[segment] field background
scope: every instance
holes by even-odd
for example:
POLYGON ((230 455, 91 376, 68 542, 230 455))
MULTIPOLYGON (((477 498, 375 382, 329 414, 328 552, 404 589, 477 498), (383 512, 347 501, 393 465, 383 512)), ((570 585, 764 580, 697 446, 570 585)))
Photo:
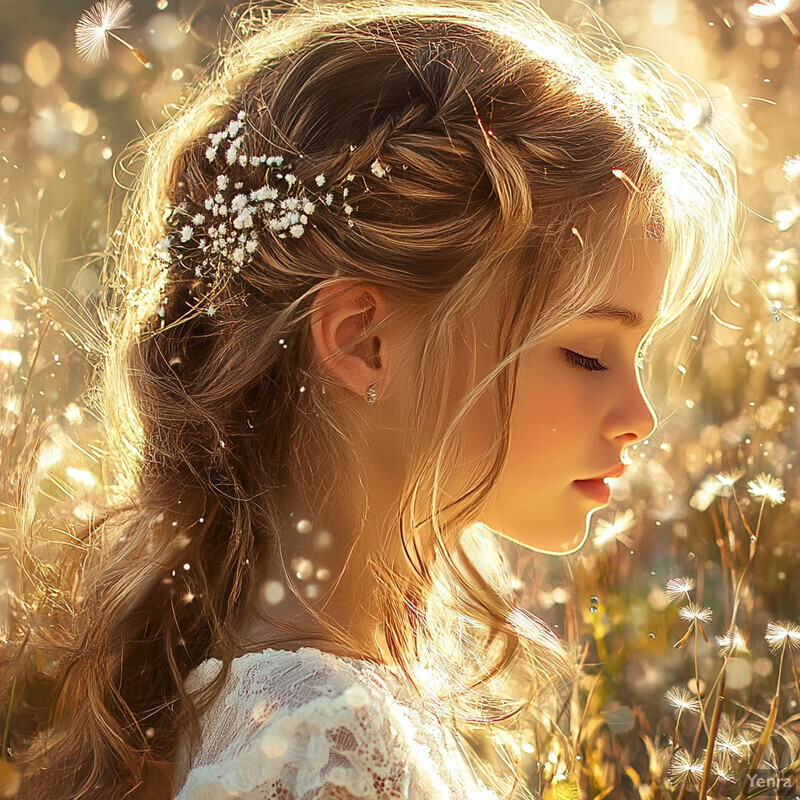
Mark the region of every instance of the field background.
MULTIPOLYGON (((574 702, 570 735, 583 762, 576 774, 589 797, 659 797, 678 793, 681 775, 691 790, 691 770, 674 766, 675 787, 666 784, 677 718, 664 693, 676 687, 693 692, 698 671, 702 699, 711 690, 723 660, 715 637, 726 634, 736 585, 752 552, 740 591, 737 622, 749 648, 726 659, 725 718, 729 740, 720 757, 739 776, 751 761, 771 709, 782 653, 763 639, 770 621, 800 622, 798 428, 800 359, 796 299, 800 254, 800 178, 793 173, 791 158, 800 154, 800 48, 791 29, 800 15, 790 4, 785 15, 753 16, 746 2, 699 0, 610 0, 590 5, 630 44, 651 50, 700 81, 713 99, 715 119, 736 151, 747 221, 740 260, 691 360, 678 364, 672 341, 659 344, 643 378, 661 422, 656 436, 632 450, 633 464, 614 489, 611 506, 595 515, 587 546, 569 557, 529 556, 511 545, 506 550, 519 571, 519 598, 585 653, 585 673, 574 702), (677 609, 689 600, 712 610, 712 617, 681 647, 674 646, 693 623, 679 618, 677 609), (786 496, 773 506, 752 483, 761 473, 782 481, 786 496), (681 577, 694 579, 692 592, 670 603, 666 582, 681 577), (714 476, 742 472, 731 488, 714 476)), ((230 4, 213 0, 135 0, 131 29, 121 32, 154 63, 149 70, 112 40, 109 59, 97 67, 80 60, 74 48, 74 26, 86 6, 75 0, 0 1, 0 626, 5 630, 13 573, 7 557, 15 528, 16 501, 5 478, 48 420, 40 461, 40 493, 31 503, 42 513, 66 495, 75 496, 75 517, 86 518, 92 497, 105 483, 100 442, 80 398, 92 374, 95 344, 86 332, 97 299, 107 227, 118 211, 114 185, 131 183, 124 149, 135 137, 158 128, 213 49, 230 4)), ((798 686, 787 635, 780 690, 764 763, 785 768, 799 757, 798 686)), ((542 2, 553 17, 574 22, 581 10, 574 3, 542 2)), ((698 718, 687 710, 679 725, 679 743, 690 749, 698 718)), ((719 781, 711 794, 737 796, 738 785, 719 781)), ((702 756, 704 734, 693 757, 702 756)))

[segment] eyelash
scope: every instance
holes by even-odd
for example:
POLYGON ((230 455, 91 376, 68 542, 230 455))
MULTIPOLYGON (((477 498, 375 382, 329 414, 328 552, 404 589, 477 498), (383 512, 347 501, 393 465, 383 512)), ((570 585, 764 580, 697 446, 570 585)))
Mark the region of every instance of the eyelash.
POLYGON ((562 347, 562 352, 566 361, 572 365, 590 371, 604 371, 609 368, 597 359, 583 355, 562 347))

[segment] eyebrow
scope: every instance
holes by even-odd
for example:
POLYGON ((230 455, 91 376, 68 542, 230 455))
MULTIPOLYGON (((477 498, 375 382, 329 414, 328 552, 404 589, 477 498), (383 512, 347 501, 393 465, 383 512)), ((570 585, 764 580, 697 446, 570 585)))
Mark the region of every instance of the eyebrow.
POLYGON ((642 315, 637 311, 622 307, 610 305, 601 305, 587 311, 578 317, 618 323, 623 327, 629 329, 642 329, 648 326, 642 315))

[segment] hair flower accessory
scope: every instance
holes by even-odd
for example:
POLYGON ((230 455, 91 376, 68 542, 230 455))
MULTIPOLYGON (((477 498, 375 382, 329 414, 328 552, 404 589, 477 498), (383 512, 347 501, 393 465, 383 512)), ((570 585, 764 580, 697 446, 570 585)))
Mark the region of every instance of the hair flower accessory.
MULTIPOLYGON (((347 200, 349 188, 343 185, 330 186, 325 174, 316 174, 314 191, 310 193, 294 173, 292 165, 281 155, 247 154, 243 129, 247 123, 247 114, 243 109, 220 130, 209 134, 205 157, 209 163, 219 165, 212 191, 196 208, 191 201, 183 201, 175 207, 166 209, 167 234, 155 247, 155 257, 169 263, 193 264, 196 277, 221 278, 227 271, 238 273, 252 261, 264 230, 281 239, 296 239, 303 236, 310 219, 320 205, 332 207, 335 191, 341 190, 342 206, 349 228, 355 227, 351 215, 355 209, 347 200), (263 169, 263 180, 254 180, 251 170, 263 169), (324 196, 317 192, 325 186, 324 196)), ((376 157, 369 169, 378 177, 386 177, 391 168, 376 157)), ((352 182, 357 176, 350 172, 343 183, 352 182)))

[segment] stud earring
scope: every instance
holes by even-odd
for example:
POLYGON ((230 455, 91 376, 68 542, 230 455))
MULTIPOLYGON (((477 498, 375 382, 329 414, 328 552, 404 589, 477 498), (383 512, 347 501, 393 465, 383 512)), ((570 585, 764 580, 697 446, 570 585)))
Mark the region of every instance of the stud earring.
POLYGON ((365 390, 365 397, 368 404, 374 404, 377 395, 375 387, 376 384, 372 384, 370 387, 365 390))

